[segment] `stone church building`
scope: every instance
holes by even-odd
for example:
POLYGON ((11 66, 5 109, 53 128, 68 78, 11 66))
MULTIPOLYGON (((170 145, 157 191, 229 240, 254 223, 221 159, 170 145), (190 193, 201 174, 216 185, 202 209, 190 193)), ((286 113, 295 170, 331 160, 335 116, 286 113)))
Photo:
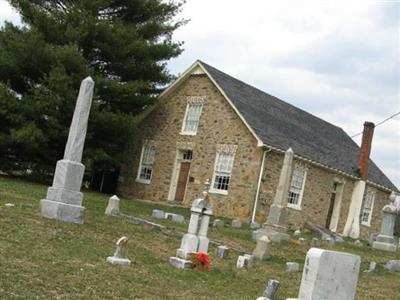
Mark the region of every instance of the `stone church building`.
POLYGON ((285 151, 291 147, 295 154, 291 182, 288 195, 288 226, 294 228, 303 227, 306 222, 316 223, 345 236, 367 238, 369 234, 379 232, 383 206, 389 202, 388 197, 392 191, 398 192, 397 188, 369 158, 374 127, 372 123, 365 122, 361 149, 342 129, 228 75, 201 61, 197 61, 160 95, 156 105, 150 108, 125 152, 126 162, 120 173, 118 189, 121 194, 154 201, 169 201, 187 206, 201 194, 204 182, 209 179, 211 183, 210 196, 215 215, 241 219, 242 221, 264 223, 276 191, 285 151))

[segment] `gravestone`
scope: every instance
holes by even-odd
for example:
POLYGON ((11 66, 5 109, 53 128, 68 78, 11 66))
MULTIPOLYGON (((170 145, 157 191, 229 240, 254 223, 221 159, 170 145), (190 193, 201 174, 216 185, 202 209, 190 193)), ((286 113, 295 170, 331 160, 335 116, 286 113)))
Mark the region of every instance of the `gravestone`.
POLYGON ((298 299, 299 300, 319 299, 330 300, 354 300, 357 284, 361 260, 359 256, 347 253, 326 250, 315 248, 311 248, 308 252, 305 261, 298 299))
POLYGON ((384 206, 382 210, 383 216, 381 227, 381 233, 377 236, 376 241, 372 243, 372 248, 380 250, 395 252, 397 247, 394 236, 394 228, 397 214, 397 210, 394 202, 396 197, 393 191, 389 198, 390 204, 384 206))
POLYGON ((368 272, 374 272, 376 269, 377 263, 375 261, 371 261, 373 262, 370 262, 370 264, 368 272))
POLYGON ((299 263, 293 262, 287 262, 286 265, 286 272, 298 272, 300 268, 299 263))
POLYGON ((254 258, 258 259, 259 260, 263 260, 269 257, 270 255, 270 251, 269 247, 270 241, 267 236, 262 236, 261 238, 257 240, 256 248, 254 249, 253 254, 254 258))
POLYGON ((166 219, 179 223, 183 223, 184 221, 184 216, 173 213, 165 213, 165 219, 166 219))
POLYGON ((390 260, 385 264, 384 268, 390 271, 396 272, 400 272, 400 260, 390 260))
POLYGON ((224 221, 219 219, 215 219, 213 222, 213 227, 216 228, 223 228, 224 226, 224 221))
POLYGON ((175 267, 180 269, 191 268, 193 265, 191 260, 191 256, 196 253, 201 252, 206 254, 208 253, 209 241, 207 234, 210 218, 212 215, 212 207, 210 203, 207 203, 208 195, 208 191, 210 184, 208 179, 205 184, 205 188, 203 192, 203 197, 194 200, 191 207, 191 215, 188 228, 188 232, 182 237, 181 245, 179 249, 177 249, 176 256, 169 259, 170 264, 175 267))
POLYGON ((253 265, 253 260, 251 255, 246 254, 244 255, 238 256, 237 263, 236 262, 236 267, 239 269, 245 268, 247 269, 252 267, 253 265))
POLYGON ((299 237, 301 235, 301 231, 299 229, 295 231, 294 231, 293 235, 296 237, 299 237))
POLYGON ((232 221, 231 226, 233 228, 241 228, 242 226, 242 222, 239 220, 236 219, 232 221))
POLYGON ((130 265, 131 261, 127 258, 127 248, 128 238, 124 236, 117 241, 116 246, 116 250, 113 256, 111 256, 107 257, 106 261, 112 264, 126 265, 130 265))
POLYGON ((108 204, 106 209, 105 212, 106 215, 115 215, 119 214, 120 210, 119 209, 120 199, 115 195, 113 195, 113 196, 109 198, 108 204))
POLYGON ((266 221, 263 225, 263 230, 265 235, 273 242, 279 242, 282 240, 288 240, 289 236, 287 233, 287 213, 288 215, 287 206, 288 196, 291 177, 294 153, 290 147, 285 153, 283 164, 280 175, 278 184, 272 205, 270 207, 268 216, 266 221))
POLYGON ((266 288, 263 293, 263 296, 258 298, 257 300, 274 300, 275 298, 276 293, 279 287, 280 283, 278 280, 277 280, 272 279, 268 281, 266 288))
POLYGON ((229 257, 230 248, 224 245, 220 245, 219 247, 218 245, 216 252, 216 256, 220 258, 225 259, 229 257))
POLYGON ((152 212, 152 217, 159 219, 165 219, 165 212, 161 210, 155 209, 152 212))
POLYGON ((81 162, 90 110, 93 94, 94 82, 91 77, 87 77, 82 81, 71 125, 63 159, 58 161, 57 163, 52 186, 48 188, 46 199, 41 199, 41 213, 44 218, 56 219, 67 222, 82 224, 83 220, 84 207, 82 205, 83 195, 80 191, 85 167, 81 162))

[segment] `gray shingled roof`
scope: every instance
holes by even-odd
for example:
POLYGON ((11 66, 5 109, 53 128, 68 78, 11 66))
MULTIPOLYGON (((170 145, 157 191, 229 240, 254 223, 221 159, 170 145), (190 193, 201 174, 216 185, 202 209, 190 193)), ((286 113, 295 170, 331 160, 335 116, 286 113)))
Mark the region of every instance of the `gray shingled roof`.
MULTIPOLYGON (((359 177, 357 172, 359 147, 342 129, 296 107, 228 75, 205 63, 200 62, 236 107, 256 134, 264 144, 285 150, 291 147, 295 154, 345 172, 352 175, 359 177)), ((396 187, 378 167, 370 159, 369 172, 369 180, 392 190, 398 191, 396 187)))

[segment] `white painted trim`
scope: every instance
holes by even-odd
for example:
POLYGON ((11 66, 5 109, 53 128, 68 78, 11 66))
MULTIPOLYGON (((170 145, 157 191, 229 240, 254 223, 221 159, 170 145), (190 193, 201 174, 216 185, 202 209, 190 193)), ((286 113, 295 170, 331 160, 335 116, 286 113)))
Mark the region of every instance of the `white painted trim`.
MULTIPOLYGON (((172 172, 170 186, 167 200, 170 201, 175 201, 176 191, 178 183, 179 175, 181 167, 181 163, 184 162, 188 162, 192 163, 192 161, 186 160, 185 160, 181 157, 182 151, 187 150, 189 149, 178 148, 176 151, 175 161, 172 172)), ((184 193, 186 196, 186 193, 189 181, 190 173, 190 168, 189 170, 187 180, 184 193)))
POLYGON ((224 190, 214 189, 214 186, 216 174, 216 168, 218 160, 219 154, 225 152, 220 151, 216 151, 214 165, 212 178, 210 187, 209 192, 215 194, 228 195, 228 191, 231 183, 232 172, 235 160, 235 157, 236 155, 232 153, 228 153, 232 155, 233 155, 232 167, 230 171, 230 176, 229 181, 228 190, 224 190))
POLYGON ((337 189, 334 202, 335 201, 331 218, 330 223, 329 229, 333 232, 336 232, 340 217, 340 213, 342 201, 343 197, 344 189, 346 182, 344 181, 336 181, 338 185, 338 189, 337 189))
POLYGON ((370 212, 369 217, 367 222, 364 222, 362 219, 362 215, 364 211, 365 198, 364 196, 363 202, 363 206, 361 212, 361 225, 368 227, 372 226, 371 225, 372 217, 374 206, 376 196, 376 192, 368 188, 365 194, 365 197, 368 192, 372 192, 373 194, 372 203, 370 212))
POLYGON ((209 191, 209 193, 214 194, 228 195, 228 190, 221 190, 210 188, 209 191))
POLYGON ((154 169, 153 167, 152 170, 151 175, 149 180, 147 180, 140 178, 141 169, 142 165, 143 156, 145 147, 149 145, 144 144, 142 147, 141 155, 138 170, 137 175, 135 181, 139 183, 146 184, 150 184, 151 182, 152 177, 154 172, 153 173, 154 169))
POLYGON ((180 161, 179 157, 180 153, 180 149, 177 149, 176 152, 174 165, 172 171, 170 187, 168 196, 167 200, 170 201, 174 201, 175 196, 176 192, 178 176, 180 167, 180 161))
MULTIPOLYGON (((298 203, 296 204, 294 204, 287 202, 287 207, 290 208, 298 210, 301 210, 301 206, 303 198, 305 187, 307 176, 308 171, 307 168, 303 168, 304 172, 303 180, 301 190, 299 196, 298 203)), ((292 171, 292 176, 291 181, 293 177, 293 173, 292 171)), ((289 187, 289 193, 290 191, 290 185, 289 187)))
POLYGON ((261 165, 259 175, 256 193, 253 204, 253 208, 251 220, 252 223, 255 222, 255 219, 258 202, 261 186, 265 162, 267 152, 271 151, 271 148, 269 151, 265 149, 263 152, 262 157, 261 165))
MULTIPOLYGON (((188 113, 190 104, 192 103, 188 102, 186 108, 185 114, 183 120, 181 129, 180 134, 181 135, 197 136, 196 135, 197 133, 198 128, 197 126, 196 131, 196 132, 191 132, 183 130, 185 129, 186 120, 188 113)), ((200 124, 200 120, 202 112, 203 106, 203 104, 201 104, 200 112, 199 116, 198 125, 199 127, 200 124)))

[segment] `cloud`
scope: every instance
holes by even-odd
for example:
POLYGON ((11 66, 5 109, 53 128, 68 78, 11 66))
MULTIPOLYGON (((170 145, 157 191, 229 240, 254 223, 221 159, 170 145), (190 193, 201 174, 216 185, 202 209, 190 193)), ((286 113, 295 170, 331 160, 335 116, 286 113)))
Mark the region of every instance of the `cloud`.
MULTIPOLYGON (((342 128, 351 135, 361 132, 365 120, 377 123, 393 113, 400 111, 400 40, 399 35, 400 15, 400 3, 364 1, 251 1, 251 5, 243 6, 243 2, 222 0, 216 1, 205 0, 201 1, 188 1, 182 15, 191 19, 190 23, 176 32, 175 39, 185 41, 185 52, 178 58, 169 63, 171 70, 176 73, 182 72, 195 60, 199 58, 227 73, 320 117, 342 128)), ((373 144, 372 158, 398 187, 400 184, 400 150, 400 116, 376 128, 373 144)), ((355 142, 361 142, 359 136, 355 142)))
POLYGON ((16 24, 21 24, 21 20, 19 15, 15 9, 5 0, 0 0, 0 26, 2 26, 6 20, 7 21, 16 24))

